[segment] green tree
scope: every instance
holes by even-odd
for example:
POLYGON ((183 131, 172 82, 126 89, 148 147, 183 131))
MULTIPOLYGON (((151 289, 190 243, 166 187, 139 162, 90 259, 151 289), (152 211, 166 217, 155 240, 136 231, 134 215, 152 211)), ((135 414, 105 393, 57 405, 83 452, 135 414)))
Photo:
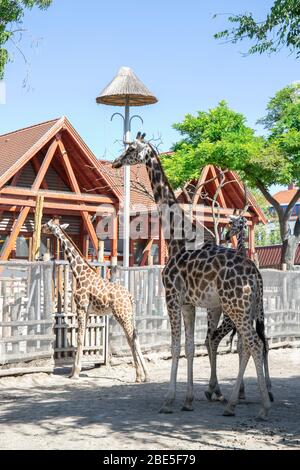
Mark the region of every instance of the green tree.
POLYGON ((9 54, 7 48, 9 41, 13 41, 15 34, 20 31, 23 17, 26 8, 30 9, 37 5, 41 9, 45 9, 49 7, 53 0, 0 0, 0 79, 3 79, 5 67, 9 59, 9 54))
POLYGON ((236 43, 245 39, 252 41, 253 45, 248 49, 248 54, 261 53, 267 52, 272 53, 279 51, 284 45, 293 53, 295 53, 298 59, 300 56, 300 15, 299 0, 275 0, 273 5, 264 20, 259 21, 255 19, 252 13, 244 12, 246 13, 229 16, 228 20, 235 25, 233 28, 224 30, 214 35, 215 39, 224 38, 228 40, 232 43, 236 43))
POLYGON ((288 222, 295 204, 300 197, 300 189, 295 195, 285 211, 271 195, 271 185, 276 184, 286 185, 293 182, 299 186, 300 180, 300 124, 299 95, 300 85, 294 84, 279 92, 270 101, 267 108, 267 114, 263 121, 267 125, 268 137, 257 137, 252 129, 247 126, 245 117, 241 114, 231 110, 223 100, 217 107, 206 112, 200 111, 196 116, 186 115, 183 122, 174 125, 183 138, 174 145, 175 154, 163 156, 162 160, 168 177, 175 188, 183 186, 185 181, 199 177, 199 171, 207 164, 214 164, 224 169, 228 168, 237 171, 241 177, 252 187, 258 188, 267 200, 274 208, 277 214, 280 226, 281 239, 283 244, 282 261, 291 267, 293 263, 295 251, 300 234, 300 221, 296 222, 294 234, 290 234, 288 222))

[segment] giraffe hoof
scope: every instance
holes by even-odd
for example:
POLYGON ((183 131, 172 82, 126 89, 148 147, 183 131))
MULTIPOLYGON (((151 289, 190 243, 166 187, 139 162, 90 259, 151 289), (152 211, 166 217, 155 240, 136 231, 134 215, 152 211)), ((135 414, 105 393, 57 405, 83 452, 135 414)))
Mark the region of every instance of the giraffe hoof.
POLYGON ((135 383, 141 383, 142 381, 143 380, 139 377, 137 377, 135 381, 135 383))
POLYGON ((270 401, 273 402, 274 402, 274 397, 272 393, 273 392, 268 392, 270 401))
POLYGON ((263 421, 267 421, 268 417, 267 419, 267 412, 264 410, 260 410, 259 414, 258 415, 255 419, 255 420, 259 422, 263 421))
POLYGON ((212 401, 212 393, 208 391, 205 391, 205 395, 208 401, 212 401))
POLYGON ((184 404, 181 409, 181 411, 184 411, 189 412, 194 411, 194 410, 193 406, 188 404, 184 404))
POLYGON ((149 375, 148 377, 147 375, 144 379, 144 383, 148 383, 151 382, 149 375))
POLYGON ((212 396, 212 400, 214 401, 218 401, 223 403, 227 403, 227 400, 220 392, 216 393, 218 392, 213 392, 212 396))
POLYGON ((79 374, 71 374, 69 377, 69 379, 78 380, 79 380, 79 374))
POLYGON ((167 405, 163 405, 159 411, 159 414, 169 414, 173 413, 173 411, 171 407, 167 405))
POLYGON ((231 410, 227 409, 225 409, 223 413, 223 416, 230 417, 231 417, 235 416, 235 412, 231 410))

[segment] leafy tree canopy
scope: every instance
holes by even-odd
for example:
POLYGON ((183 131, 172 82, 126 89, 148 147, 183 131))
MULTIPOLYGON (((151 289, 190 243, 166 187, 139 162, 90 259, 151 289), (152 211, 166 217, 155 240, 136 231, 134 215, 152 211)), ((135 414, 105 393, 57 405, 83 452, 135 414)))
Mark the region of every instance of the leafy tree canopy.
POLYGON ((41 9, 45 9, 49 7, 53 0, 0 0, 0 79, 3 78, 5 66, 9 59, 8 51, 6 46, 8 42, 12 38, 16 31, 13 26, 21 23, 26 8, 30 9, 37 5, 41 9))
POLYGON ((279 51, 284 45, 299 58, 300 56, 300 11, 299 0, 275 0, 266 18, 261 21, 257 21, 254 17, 252 13, 246 13, 229 16, 228 21, 236 25, 233 28, 224 30, 214 35, 216 39, 223 38, 228 40, 232 43, 236 43, 244 39, 248 39, 255 43, 248 49, 248 54, 261 53, 267 52, 271 53, 279 51))
POLYGON ((252 186, 256 186, 258 180, 268 188, 273 184, 287 184, 296 178, 295 173, 296 164, 290 154, 292 145, 298 146, 298 136, 290 135, 289 142, 285 145, 290 148, 285 151, 283 142, 284 134, 278 139, 269 140, 263 137, 257 137, 252 129, 246 125, 246 120, 244 116, 229 108, 226 102, 222 101, 214 108, 206 112, 201 111, 195 116, 187 114, 182 123, 174 124, 174 128, 178 130, 183 138, 173 146, 174 154, 163 156, 163 164, 172 185, 176 188, 181 186, 187 181, 198 177, 201 169, 207 164, 214 164, 224 169, 228 168, 236 171, 252 186))

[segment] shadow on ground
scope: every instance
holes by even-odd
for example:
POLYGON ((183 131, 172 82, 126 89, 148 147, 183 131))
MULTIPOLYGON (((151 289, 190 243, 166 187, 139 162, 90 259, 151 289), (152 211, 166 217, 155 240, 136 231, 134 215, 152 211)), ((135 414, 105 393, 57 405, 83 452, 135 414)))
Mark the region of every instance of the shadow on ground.
MULTIPOLYGON (((224 404, 217 402, 207 402, 203 393, 206 383, 201 381, 196 382, 196 399, 194 412, 181 412, 180 408, 184 400, 185 386, 184 382, 179 382, 177 396, 173 414, 165 415, 157 414, 167 390, 167 383, 127 384, 109 385, 110 378, 106 377, 108 384, 100 387, 97 383, 99 379, 90 370, 90 375, 81 378, 79 382, 67 381, 60 376, 52 377, 51 383, 35 386, 23 391, 19 389, 0 390, 0 425, 14 427, 22 426, 22 434, 27 432, 26 425, 32 425, 36 434, 40 432, 47 436, 62 436, 71 432, 75 444, 83 439, 97 439, 101 449, 100 439, 115 442, 134 439, 138 448, 143 448, 143 443, 150 442, 153 447, 167 445, 175 449, 178 441, 182 449, 192 446, 210 446, 214 448, 241 448, 250 436, 266 446, 272 441, 284 447, 300 447, 300 377, 278 378, 273 379, 273 389, 275 398, 268 422, 259 422, 255 420, 259 406, 259 397, 256 380, 250 378, 246 379, 247 399, 237 406, 236 417, 222 417, 224 404), (234 434, 240 437, 235 442, 234 434)), ((233 378, 223 383, 223 392, 228 397, 232 388, 233 378)))

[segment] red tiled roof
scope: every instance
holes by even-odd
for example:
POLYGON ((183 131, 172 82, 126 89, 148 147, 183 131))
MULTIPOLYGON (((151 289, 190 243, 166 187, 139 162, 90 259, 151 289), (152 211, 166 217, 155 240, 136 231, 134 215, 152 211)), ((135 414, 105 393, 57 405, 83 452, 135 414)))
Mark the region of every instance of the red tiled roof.
MULTIPOLYGON (((92 169, 89 169, 89 179, 92 184, 97 182, 99 174, 93 174, 93 168, 98 169, 98 161, 94 155, 65 116, 56 119, 11 132, 0 136, 0 186, 5 183, 36 154, 59 132, 63 131, 71 136, 72 142, 76 142, 76 148, 84 161, 90 165, 92 169)), ((102 185, 106 187, 106 191, 111 194, 114 198, 118 197, 113 188, 109 186, 109 182, 105 178, 104 174, 102 180, 102 185)), ((87 168, 85 171, 88 172, 87 168)))
POLYGON ((60 119, 56 119, 5 134, 0 136, 0 175, 1 177, 43 137, 44 135, 48 133, 55 124, 57 124, 60 119))
MULTIPOLYGON (((278 192, 274 195, 273 196, 277 201, 278 202, 283 205, 284 204, 289 204, 289 203, 295 195, 298 190, 296 187, 295 189, 293 189, 283 190, 278 192)), ((300 202, 300 197, 299 200, 300 202)))
MULTIPOLYGON (((256 247, 256 251, 258 255, 259 263, 260 268, 280 268, 281 251, 282 247, 281 245, 271 245, 273 246, 256 247)), ((300 264, 300 243, 296 252, 295 260, 295 264, 300 264)))

